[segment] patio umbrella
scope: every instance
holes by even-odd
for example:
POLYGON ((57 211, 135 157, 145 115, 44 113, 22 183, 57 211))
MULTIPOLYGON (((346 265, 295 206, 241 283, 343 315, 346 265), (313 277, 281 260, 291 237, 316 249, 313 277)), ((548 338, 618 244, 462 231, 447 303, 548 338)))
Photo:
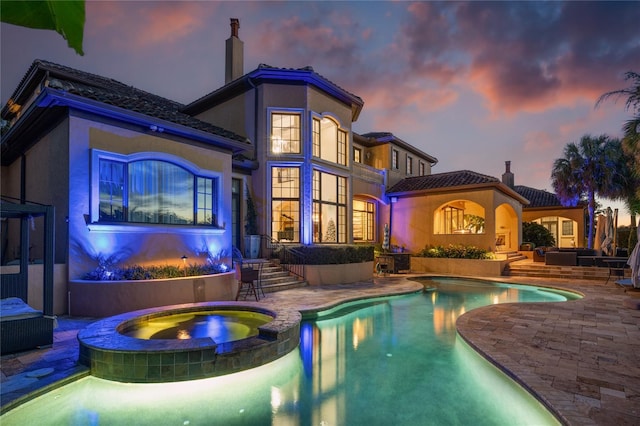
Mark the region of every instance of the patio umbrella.
POLYGON ((613 256, 613 237, 614 233, 613 218, 613 214, 612 209, 608 206, 606 213, 604 224, 604 239, 602 242, 602 249, 604 254, 609 256, 613 256))
POLYGON ((383 241, 382 248, 384 251, 388 251, 390 247, 390 240, 389 231, 389 227, 387 223, 385 223, 384 228, 384 236, 383 241))
POLYGON ((598 215, 595 235, 593 248, 596 250, 602 250, 602 243, 604 239, 604 234, 605 216, 601 214, 598 215))
POLYGON ((640 226, 636 228, 637 232, 638 240, 635 246, 628 259, 627 263, 631 268, 631 281, 634 288, 640 288, 640 226))

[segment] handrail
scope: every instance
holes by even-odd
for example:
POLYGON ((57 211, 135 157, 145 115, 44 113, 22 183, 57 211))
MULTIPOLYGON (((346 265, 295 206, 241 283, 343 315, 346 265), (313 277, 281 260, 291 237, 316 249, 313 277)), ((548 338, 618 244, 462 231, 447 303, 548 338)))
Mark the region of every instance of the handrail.
POLYGON ((267 235, 260 235, 261 239, 261 249, 262 257, 269 259, 277 258, 280 262, 280 266, 285 270, 303 280, 306 280, 305 266, 306 264, 306 257, 302 252, 280 242, 267 235))

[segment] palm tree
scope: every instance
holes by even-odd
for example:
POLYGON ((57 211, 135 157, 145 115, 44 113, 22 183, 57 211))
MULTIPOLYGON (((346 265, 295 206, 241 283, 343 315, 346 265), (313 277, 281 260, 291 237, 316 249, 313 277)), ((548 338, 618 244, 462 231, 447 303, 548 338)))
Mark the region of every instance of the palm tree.
POLYGON ((564 206, 576 206, 579 201, 586 198, 588 202, 589 225, 588 238, 588 247, 592 249, 594 234, 593 236, 596 201, 596 195, 606 198, 615 198, 620 195, 616 178, 616 166, 620 161, 621 154, 619 149, 619 141, 610 139, 606 134, 595 138, 589 135, 584 135, 578 143, 572 142, 566 145, 564 149, 564 157, 554 161, 551 177, 554 190, 564 206))
MULTIPOLYGON (((596 101, 596 107, 606 100, 613 98, 615 100, 626 97, 625 104, 625 111, 632 111, 632 118, 625 122, 622 129, 624 136, 622 141, 624 151, 629 155, 633 157, 633 163, 632 171, 636 174, 636 178, 640 178, 640 74, 630 71, 625 74, 625 80, 630 80, 632 83, 630 87, 605 93, 596 101)), ((640 186, 635 186, 636 195, 636 199, 640 199, 640 186)), ((639 210, 631 211, 632 217, 639 210)))

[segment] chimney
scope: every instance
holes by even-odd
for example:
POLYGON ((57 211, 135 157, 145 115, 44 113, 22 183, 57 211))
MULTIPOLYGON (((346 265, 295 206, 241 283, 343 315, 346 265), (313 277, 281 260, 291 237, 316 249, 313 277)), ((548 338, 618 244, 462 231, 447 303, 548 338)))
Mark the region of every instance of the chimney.
POLYGON ((503 183, 512 189, 514 188, 514 174, 510 171, 510 167, 511 161, 505 161, 505 173, 503 173, 502 178, 502 183, 503 183))
POLYGON ((230 38, 226 40, 226 51, 225 74, 225 85, 243 75, 243 42, 238 37, 240 24, 239 23, 239 19, 235 18, 230 18, 231 33, 230 38))

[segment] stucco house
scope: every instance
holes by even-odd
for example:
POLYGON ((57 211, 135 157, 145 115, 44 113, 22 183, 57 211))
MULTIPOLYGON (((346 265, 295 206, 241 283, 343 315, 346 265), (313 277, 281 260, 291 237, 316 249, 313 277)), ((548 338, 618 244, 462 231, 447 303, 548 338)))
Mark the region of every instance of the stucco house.
MULTIPOLYGON (((257 206, 259 234, 289 245, 381 243, 385 223, 391 228, 391 243, 415 252, 428 244, 467 243, 492 250, 516 250, 521 240, 521 225, 529 200, 514 186, 472 171, 431 174, 438 160, 389 132, 355 134, 353 126, 364 106, 364 100, 309 68, 291 69, 263 65, 245 74, 243 68, 243 43, 238 37, 239 22, 232 18, 225 65, 226 84, 185 106, 105 77, 36 59, 2 111, 2 195, 55 207, 56 314, 66 312, 67 281, 81 278, 103 261, 120 264, 181 264, 182 259, 201 263, 212 257, 230 257, 232 247, 243 247, 247 190, 257 206)), ((18 258, 20 236, 19 229, 2 229, 2 265, 18 258)), ((40 259, 42 247, 34 246, 29 258, 40 259)))

